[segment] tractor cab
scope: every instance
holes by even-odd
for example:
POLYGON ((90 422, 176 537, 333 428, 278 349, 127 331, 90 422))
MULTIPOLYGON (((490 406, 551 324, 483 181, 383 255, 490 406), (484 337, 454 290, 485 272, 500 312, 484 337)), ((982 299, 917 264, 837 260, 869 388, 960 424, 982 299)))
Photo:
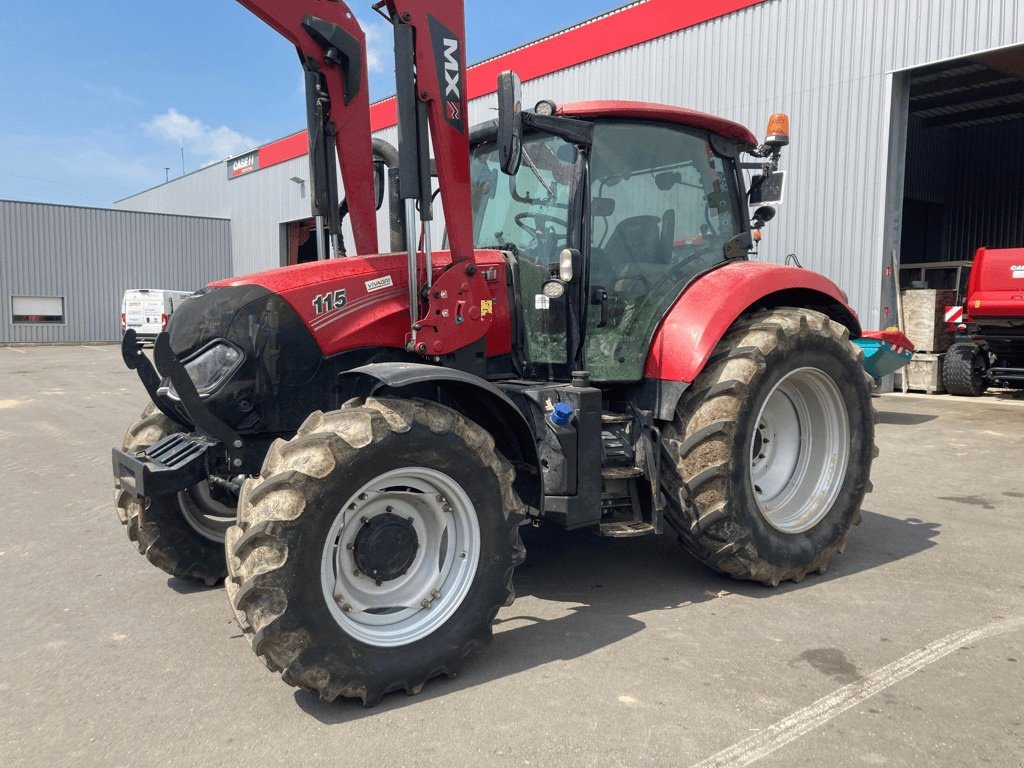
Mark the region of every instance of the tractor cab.
POLYGON ((594 382, 633 382, 641 380, 649 343, 659 322, 688 283, 698 276, 748 252, 742 237, 749 233, 737 156, 740 149, 754 149, 754 137, 740 126, 681 108, 655 107, 627 102, 568 104, 557 110, 557 119, 575 123, 576 136, 559 135, 536 127, 523 133, 519 168, 513 175, 502 176, 497 122, 478 129, 471 153, 474 246, 508 251, 522 324, 521 363, 526 377, 568 381, 572 370, 588 369, 594 382), (710 128, 716 128, 740 137, 732 140, 710 128))

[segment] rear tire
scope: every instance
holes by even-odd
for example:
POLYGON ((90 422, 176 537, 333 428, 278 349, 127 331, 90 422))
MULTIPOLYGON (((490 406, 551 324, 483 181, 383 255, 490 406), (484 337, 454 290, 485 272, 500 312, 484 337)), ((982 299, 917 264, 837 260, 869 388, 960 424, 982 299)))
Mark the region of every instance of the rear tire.
POLYGON ((512 488, 514 469, 495 449, 492 436, 451 409, 426 401, 372 398, 352 402, 336 412, 311 414, 292 440, 274 442, 260 475, 243 485, 238 524, 228 532, 228 594, 245 637, 270 669, 281 673, 285 683, 312 691, 328 702, 340 697, 357 698, 372 707, 389 691, 402 690, 415 695, 432 676, 457 674, 466 655, 490 641, 496 611, 513 600, 512 572, 525 556, 518 530, 526 510, 512 488))
POLYGON ((947 350, 943 363, 942 378, 944 387, 949 394, 960 396, 976 397, 982 395, 989 385, 984 376, 987 363, 984 350, 972 342, 959 342, 954 344, 947 350))
MULTIPOLYGON (((220 505, 214 507, 207 487, 197 486, 179 494, 142 498, 122 489, 119 481, 115 481, 115 503, 119 518, 126 527, 129 539, 151 563, 178 579, 198 581, 212 587, 227 576, 224 552, 223 538, 233 519, 233 508, 220 505)), ((180 428, 151 404, 128 430, 122 447, 126 452, 140 451, 180 428)))
POLYGON ((711 568, 730 576, 775 585, 786 580, 801 581, 810 571, 824 572, 834 554, 842 551, 851 526, 860 520, 860 507, 865 493, 870 490, 869 473, 874 454, 874 417, 858 348, 849 342, 847 329, 820 313, 804 309, 780 308, 740 318, 719 344, 709 362, 681 399, 674 422, 663 429, 663 484, 667 499, 666 520, 675 528, 687 550, 711 568))

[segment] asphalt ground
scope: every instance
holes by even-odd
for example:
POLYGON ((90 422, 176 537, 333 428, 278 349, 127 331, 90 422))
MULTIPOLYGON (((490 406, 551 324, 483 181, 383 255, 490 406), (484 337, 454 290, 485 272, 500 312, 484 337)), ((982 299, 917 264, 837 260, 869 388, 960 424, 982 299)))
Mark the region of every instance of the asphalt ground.
POLYGON ((374 710, 349 701, 329 705, 287 686, 258 661, 240 634, 222 588, 202 588, 167 577, 134 551, 114 513, 109 451, 144 405, 146 396, 113 347, 0 347, 0 617, 0 766, 519 766, 900 766, 1023 766, 1024 748, 1024 398, 1003 395, 967 400, 942 396, 887 395, 877 399, 879 451, 861 525, 827 574, 773 590, 716 576, 686 556, 671 537, 606 541, 586 532, 527 531, 528 560, 517 573, 518 600, 499 614, 492 646, 470 658, 459 678, 435 680, 416 698, 392 693, 374 710))

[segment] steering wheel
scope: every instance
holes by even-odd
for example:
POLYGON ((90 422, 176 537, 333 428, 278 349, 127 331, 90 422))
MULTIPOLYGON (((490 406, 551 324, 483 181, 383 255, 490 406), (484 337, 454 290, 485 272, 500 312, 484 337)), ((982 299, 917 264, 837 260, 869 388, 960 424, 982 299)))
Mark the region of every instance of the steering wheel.
POLYGON ((652 293, 653 287, 646 277, 641 274, 620 278, 616 282, 618 289, 615 293, 638 296, 652 293))
POLYGON ((527 232, 537 240, 541 236, 544 225, 549 224, 555 225, 562 228, 567 234, 568 230, 568 221, 551 215, 535 212, 523 212, 514 217, 515 224, 527 232), (525 222, 526 219, 532 219, 533 226, 528 226, 525 222))
POLYGON ((708 244, 698 249, 686 257, 680 262, 672 267, 666 276, 666 280, 675 280, 684 270, 688 265, 697 260, 702 258, 717 247, 715 244, 708 244))

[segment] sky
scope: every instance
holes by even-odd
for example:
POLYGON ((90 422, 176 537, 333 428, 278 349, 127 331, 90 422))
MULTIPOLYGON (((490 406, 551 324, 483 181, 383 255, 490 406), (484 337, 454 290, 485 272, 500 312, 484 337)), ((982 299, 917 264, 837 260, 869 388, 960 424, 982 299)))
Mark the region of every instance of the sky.
MULTIPOLYGON (((302 74, 293 46, 233 0, 179 0, 168 2, 52 0, 46 3, 0 0, 0 167, 0 198, 101 207, 181 174, 183 163, 187 172, 289 134, 305 126, 302 74)), ((466 0, 467 52, 471 64, 625 4, 625 0, 514 0, 466 0)), ((371 100, 388 97, 395 89, 389 25, 370 10, 371 0, 350 0, 349 5, 367 33, 371 100)))

